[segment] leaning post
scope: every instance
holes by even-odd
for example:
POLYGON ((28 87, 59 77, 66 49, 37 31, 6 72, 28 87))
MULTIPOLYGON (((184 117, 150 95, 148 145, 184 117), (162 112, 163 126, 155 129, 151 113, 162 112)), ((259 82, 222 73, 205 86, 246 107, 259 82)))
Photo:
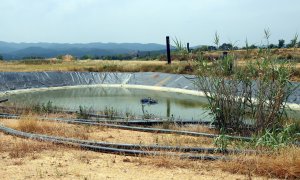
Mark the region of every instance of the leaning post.
POLYGON ((170 45, 170 41, 169 36, 166 36, 166 43, 167 57, 168 64, 171 64, 171 58, 170 45))
POLYGON ((187 43, 187 49, 188 53, 192 52, 190 50, 190 43, 187 43))

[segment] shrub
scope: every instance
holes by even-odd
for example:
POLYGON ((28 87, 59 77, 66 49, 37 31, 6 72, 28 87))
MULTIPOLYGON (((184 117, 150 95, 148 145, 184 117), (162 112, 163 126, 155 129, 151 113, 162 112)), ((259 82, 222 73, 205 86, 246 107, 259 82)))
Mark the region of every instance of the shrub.
MULTIPOLYGON (((198 62, 198 77, 195 82, 199 89, 203 91, 208 100, 210 109, 214 117, 214 123, 219 129, 223 128, 227 131, 242 132, 250 125, 245 121, 250 119, 254 120, 253 125, 251 129, 258 133, 265 129, 272 129, 281 128, 284 124, 284 118, 286 114, 286 102, 291 93, 295 90, 295 87, 291 84, 289 80, 292 74, 292 65, 287 61, 277 64, 275 59, 271 55, 271 51, 268 49, 261 49, 260 52, 262 58, 255 61, 257 62, 248 61, 244 67, 239 68, 235 66, 235 59, 234 54, 229 55, 222 60, 216 61, 212 63, 202 60, 198 62)), ((269 36, 268 31, 265 31, 267 40, 268 41, 269 36)))
POLYGON ((79 108, 79 112, 77 114, 77 118, 80 119, 88 119, 89 117, 89 112, 87 108, 80 105, 79 108))
POLYGON ((277 149, 291 145, 296 141, 296 137, 297 127, 295 124, 292 124, 282 129, 270 130, 266 130, 263 132, 261 136, 254 138, 254 142, 256 147, 261 147, 259 146, 266 147, 274 149, 277 149))
POLYGON ((104 112, 103 112, 105 116, 108 116, 106 117, 112 120, 116 118, 116 116, 118 116, 119 115, 117 110, 112 107, 105 107, 104 112))
POLYGON ((284 46, 285 40, 281 39, 278 41, 278 48, 283 48, 284 46))
POLYGON ((231 144, 231 142, 227 135, 225 134, 224 129, 221 129, 221 134, 217 137, 214 139, 214 144, 219 150, 224 151, 228 148, 227 147, 231 144))
POLYGON ((60 109, 56 106, 54 106, 52 101, 48 101, 45 105, 45 103, 40 104, 36 104, 32 106, 32 111, 38 113, 52 113, 57 111, 60 109))

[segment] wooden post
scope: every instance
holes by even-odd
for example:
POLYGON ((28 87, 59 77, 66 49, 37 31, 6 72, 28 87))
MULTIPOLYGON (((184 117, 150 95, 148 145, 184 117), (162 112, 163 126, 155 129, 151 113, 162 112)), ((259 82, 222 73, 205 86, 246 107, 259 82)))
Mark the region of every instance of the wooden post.
POLYGON ((191 44, 187 43, 187 50, 189 54, 190 52, 190 45, 191 44))
POLYGON ((167 103, 166 101, 167 105, 167 117, 170 118, 170 99, 167 99, 167 103))
POLYGON ((167 58, 168 64, 171 64, 171 58, 170 45, 170 41, 169 36, 166 36, 166 42, 167 54, 167 58))

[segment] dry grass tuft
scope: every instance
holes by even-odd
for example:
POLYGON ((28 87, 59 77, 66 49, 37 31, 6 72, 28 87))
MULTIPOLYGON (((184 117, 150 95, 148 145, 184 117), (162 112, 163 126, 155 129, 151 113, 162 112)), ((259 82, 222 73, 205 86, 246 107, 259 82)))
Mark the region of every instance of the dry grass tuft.
POLYGON ((209 146, 211 147, 213 143, 213 141, 211 138, 199 137, 186 136, 182 135, 170 134, 153 134, 153 140, 156 144, 174 146, 196 146, 203 147, 205 144, 205 146, 209 146))
POLYGON ((180 159, 179 157, 171 156, 152 156, 150 157, 141 157, 135 158, 130 161, 133 163, 137 163, 140 165, 152 165, 156 167, 163 168, 169 168, 167 169, 177 168, 192 169, 194 170, 199 169, 202 167, 209 165, 209 163, 207 164, 199 163, 199 161, 193 161, 185 159, 180 159))
MULTIPOLYGON (((0 72, 31 72, 54 71, 70 71, 93 72, 163 72, 167 73, 188 74, 195 74, 197 68, 194 68, 194 60, 198 59, 197 54, 194 54, 189 56, 186 60, 190 61, 176 61, 177 57, 175 56, 173 57, 173 61, 171 65, 169 65, 164 61, 155 60, 151 61, 135 60, 126 61, 110 60, 91 60, 69 61, 57 61, 53 60, 33 61, 25 61, 21 62, 15 61, 8 61, 0 62, 0 72)), ((300 60, 300 48, 296 49, 292 48, 290 49, 279 49, 272 50, 272 56, 277 57, 280 59, 292 59, 296 64, 295 68, 296 68, 295 74, 293 76, 293 80, 300 81, 300 66, 299 68, 300 60)), ((243 66, 245 59, 249 60, 253 60, 261 58, 258 52, 258 48, 253 50, 250 50, 250 54, 246 55, 246 50, 239 50, 233 51, 238 60, 238 66, 243 66)), ((203 58, 210 60, 215 59, 219 59, 222 52, 220 51, 216 52, 212 51, 213 52, 205 52, 203 58)))
MULTIPOLYGON (((170 124, 167 129, 175 130, 186 131, 199 132, 206 133, 210 133, 215 134, 219 132, 215 129, 210 128, 209 126, 199 125, 183 125, 185 126, 170 124)), ((159 125, 154 125, 153 128, 164 128, 164 125, 162 124, 157 124, 159 125)))
POLYGON ((190 73, 189 69, 186 68, 190 64, 186 62, 173 62, 172 65, 168 65, 166 62, 158 61, 119 61, 113 60, 115 61, 107 60, 82 60, 80 61, 74 61, 68 62, 66 61, 58 63, 49 63, 43 63, 39 64, 39 63, 28 64, 10 61, 8 62, 1 62, 0 71, 3 72, 9 72, 13 71, 16 72, 31 72, 52 71, 71 71, 94 72, 158 72, 181 73, 190 73))
POLYGON ((219 163, 218 165, 222 170, 231 172, 232 173, 236 173, 250 175, 254 174, 257 175, 266 176, 271 178, 275 177, 278 178, 291 179, 295 179, 300 178, 300 148, 292 147, 293 148, 288 148, 272 154, 266 155, 247 155, 249 156, 242 155, 235 157, 233 161, 229 161, 224 163, 219 163))
POLYGON ((21 158, 30 155, 35 158, 36 158, 36 153, 40 152, 44 150, 53 150, 58 148, 57 146, 52 144, 53 143, 38 142, 33 140, 25 139, 18 138, 0 133, 0 153, 8 153, 9 158, 21 158))
POLYGON ((22 119, 18 121, 17 128, 18 130, 26 132, 39 132, 43 131, 43 127, 38 124, 38 120, 34 117, 30 118, 22 118, 22 119))
POLYGON ((52 122, 43 121, 39 121, 37 117, 29 115, 30 116, 23 117, 15 124, 14 124, 10 126, 21 131, 23 131, 33 133, 46 134, 56 136, 60 136, 74 138, 84 139, 88 139, 89 137, 88 132, 89 134, 89 127, 87 126, 80 126, 70 125, 62 123, 52 122))

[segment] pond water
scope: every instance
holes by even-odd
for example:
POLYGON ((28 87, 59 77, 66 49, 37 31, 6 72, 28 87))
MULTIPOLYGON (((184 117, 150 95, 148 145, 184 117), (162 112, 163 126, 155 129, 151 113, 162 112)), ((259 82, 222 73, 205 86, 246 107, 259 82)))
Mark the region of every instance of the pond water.
MULTIPOLYGON (((106 109, 112 109, 121 115, 125 116, 126 113, 131 115, 138 116, 148 115, 158 117, 168 117, 181 120, 212 121, 212 117, 209 110, 204 106, 208 103, 204 97, 190 95, 178 93, 149 90, 139 89, 108 87, 77 87, 75 88, 51 89, 44 91, 33 91, 16 94, 10 96, 9 101, 17 104, 18 105, 23 105, 27 106, 39 104, 45 104, 51 101, 53 105, 62 108, 69 110, 78 111, 80 105, 86 109, 91 109, 94 111, 103 111, 106 109), (142 105, 140 100, 149 97, 159 102, 153 105, 142 105)), ((289 116, 299 122, 300 116, 300 111, 288 111, 289 116)))
POLYGON ((203 108, 207 101, 202 97, 170 92, 165 92, 150 90, 120 88, 104 87, 85 87, 83 88, 64 89, 41 91, 36 91, 25 93, 15 94, 10 97, 10 101, 18 104, 25 105, 43 104, 51 101, 56 106, 70 110, 78 110, 80 106, 91 108, 96 111, 102 111, 106 108, 112 108, 118 112, 123 114, 128 113, 140 116, 147 114, 162 117, 174 117, 175 119, 188 120, 204 120, 206 121, 211 119, 208 109, 203 108), (159 102, 153 105, 142 105, 140 101, 143 98, 147 98, 149 97, 159 102))

